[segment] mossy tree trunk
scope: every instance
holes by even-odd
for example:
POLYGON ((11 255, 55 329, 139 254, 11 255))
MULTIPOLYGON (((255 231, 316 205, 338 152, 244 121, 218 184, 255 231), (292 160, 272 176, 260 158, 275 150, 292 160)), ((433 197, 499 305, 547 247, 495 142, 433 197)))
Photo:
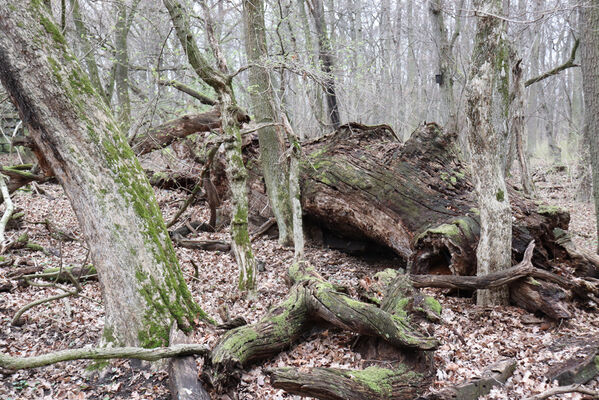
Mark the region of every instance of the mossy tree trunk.
POLYGON ((106 105, 69 49, 63 36, 46 8, 38 1, 1 0, 0 6, 0 78, 31 134, 31 138, 63 187, 77 216, 83 235, 89 246, 93 263, 98 272, 104 298, 105 316, 104 340, 121 345, 138 345, 150 347, 168 344, 169 329, 174 319, 183 330, 190 330, 194 320, 202 311, 192 298, 181 273, 178 261, 147 178, 106 105))
MULTIPOLYGON (((251 110, 257 123, 265 123, 279 121, 276 116, 275 99, 271 78, 268 70, 260 64, 265 62, 268 55, 266 39, 266 31, 264 19, 264 0, 243 0, 243 6, 245 29, 245 45, 248 61, 256 65, 249 70, 249 88, 251 104, 251 110)), ((258 132, 262 170, 271 207, 276 220, 279 232, 279 242, 284 245, 291 245, 293 241, 293 224, 288 184, 288 169, 285 158, 283 157, 285 141, 281 129, 271 126, 262 128, 258 132)))
MULTIPOLYGON (((253 291, 256 287, 256 263, 252 251, 248 227, 247 171, 244 164, 241 149, 242 142, 238 116, 239 109, 236 103, 231 83, 231 78, 223 72, 213 68, 208 62, 200 50, 191 31, 188 16, 180 2, 176 0, 162 0, 167 9, 180 42, 187 56, 188 61, 200 79, 201 79, 213 88, 217 95, 221 116, 221 126, 224 133, 231 139, 225 144, 227 163, 226 171, 232 195, 233 214, 231 224, 232 247, 240 270, 239 281, 239 289, 253 291)), ((215 54, 220 63, 222 69, 227 70, 223 59, 215 54)), ((217 45, 213 40, 211 44, 213 48, 217 45)))
MULTIPOLYGON (((511 267, 512 215, 504 177, 505 139, 494 124, 498 109, 504 115, 504 106, 503 101, 497 105, 493 100, 497 90, 504 87, 503 81, 499 80, 500 72, 504 70, 505 45, 503 43, 503 22, 497 17, 502 11, 502 0, 484 1, 480 0, 475 3, 475 7, 483 12, 477 22, 477 29, 471 63, 470 80, 467 90, 467 115, 469 122, 468 140, 471 157, 472 174, 477 195, 480 212, 481 232, 477 250, 477 275, 483 275, 511 267)), ((507 305, 509 300, 509 291, 504 287, 495 289, 478 290, 477 303, 484 306, 493 305, 507 305)))

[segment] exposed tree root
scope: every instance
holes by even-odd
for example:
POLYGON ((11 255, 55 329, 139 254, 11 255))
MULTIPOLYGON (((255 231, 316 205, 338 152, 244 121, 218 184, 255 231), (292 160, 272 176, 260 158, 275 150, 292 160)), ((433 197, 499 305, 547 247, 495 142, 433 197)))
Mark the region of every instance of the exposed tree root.
POLYGON ((294 284, 285 300, 273 309, 257 323, 236 328, 226 333, 213 350, 208 371, 204 376, 219 390, 237 384, 241 376, 241 369, 254 361, 269 357, 289 347, 311 328, 313 320, 325 321, 336 327, 369 336, 380 337, 392 345, 402 348, 425 350, 431 350, 437 347, 438 343, 436 339, 424 335, 411 325, 406 316, 392 314, 370 304, 360 302, 336 291, 334 286, 323 279, 312 267, 300 262, 290 267, 289 276, 294 284))

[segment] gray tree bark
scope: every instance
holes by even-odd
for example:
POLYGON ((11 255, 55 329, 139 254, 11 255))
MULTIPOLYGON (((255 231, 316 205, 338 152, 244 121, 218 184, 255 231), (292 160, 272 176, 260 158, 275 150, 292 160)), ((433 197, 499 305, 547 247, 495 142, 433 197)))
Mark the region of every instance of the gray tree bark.
MULTIPOLYGON (((251 111, 254 115, 254 119, 259 123, 277 122, 275 99, 269 72, 260 64, 266 61, 267 55, 266 31, 264 19, 264 0, 244 0, 243 4, 245 28, 245 44, 248 61, 257 65, 249 69, 249 76, 251 111)), ((284 245, 291 245, 293 241, 293 226, 288 184, 288 169, 286 161, 283 156, 284 150, 284 139, 281 133, 281 129, 272 126, 263 128, 258 131, 262 169, 270 202, 279 230, 279 242, 284 245)))
POLYGON ((197 315, 206 316, 193 300, 181 273, 177 258, 151 188, 140 165, 102 99, 67 46, 66 41, 48 10, 37 1, 0 0, 0 79, 29 129, 33 142, 63 187, 76 214, 100 279, 105 307, 104 340, 121 345, 150 347, 167 345, 171 323, 175 319, 183 330, 189 331, 197 315))
POLYGON ((581 45, 581 62, 583 81, 584 107, 584 117, 585 123, 584 132, 586 141, 589 146, 592 171, 593 196, 595 201, 595 209, 597 221, 597 228, 599 233, 599 0, 589 0, 581 10, 581 22, 582 26, 581 45))
MULTIPOLYGON (((475 4, 476 9, 481 11, 477 24, 476 38, 471 61, 470 80, 467 90, 467 116, 469 120, 468 144, 470 148, 472 173, 479 204, 481 225, 481 233, 477 251, 477 275, 481 276, 511 267, 511 257, 512 216, 503 171, 503 155, 505 147, 500 133, 496 131, 493 122, 493 108, 501 105, 493 104, 494 93, 497 87, 496 83, 502 63, 498 59, 501 55, 501 38, 503 30, 501 20, 494 16, 501 15, 502 0, 495 0, 488 2, 477 0, 475 4)), ((509 294, 507 288, 478 290, 477 303, 482 306, 508 304, 509 294)))

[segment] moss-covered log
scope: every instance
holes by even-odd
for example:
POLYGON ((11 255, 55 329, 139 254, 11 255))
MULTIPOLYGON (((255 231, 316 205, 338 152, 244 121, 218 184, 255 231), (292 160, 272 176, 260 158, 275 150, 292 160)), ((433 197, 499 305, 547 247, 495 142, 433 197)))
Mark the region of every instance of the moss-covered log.
MULTIPOLYGON (((455 135, 445 132, 435 124, 431 123, 419 127, 405 144, 399 143, 388 126, 368 127, 356 124, 345 125, 334 133, 302 145, 307 158, 302 165, 302 205, 305 213, 334 231, 360 238, 367 238, 390 248, 411 264, 411 272, 416 274, 439 273, 452 273, 458 275, 474 275, 476 268, 476 248, 480 232, 479 217, 467 166, 461 159, 455 135)), ((524 197, 521 193, 509 188, 509 197, 515 219, 513 230, 513 264, 520 260, 529 242, 534 239, 537 244, 532 264, 546 269, 556 257, 568 258, 562 246, 555 239, 552 231, 556 228, 566 230, 569 222, 569 214, 561 209, 538 204, 524 197)))
POLYGON ((372 366, 362 370, 348 370, 328 368, 315 368, 307 372, 301 372, 294 368, 280 368, 270 371, 272 387, 283 389, 290 393, 305 396, 310 396, 325 400, 410 400, 415 398, 427 388, 430 383, 428 377, 404 367, 391 369, 372 366))
MULTIPOLYGON (((399 399, 412 399, 423 393, 430 384, 434 369, 425 352, 418 350, 429 350, 423 346, 405 352, 406 346, 396 346, 383 335, 372 335, 361 338, 356 347, 368 364, 373 364, 362 370, 344 370, 325 368, 317 368, 300 372, 295 369, 284 368, 271 370, 271 382, 274 387, 283 389, 291 393, 323 399, 354 399, 358 400, 399 399), (380 366, 383 361, 385 368, 380 366)), ((389 270, 384 276, 388 279, 381 279, 387 288, 380 310, 394 319, 399 319, 411 325, 419 316, 435 321, 440 321, 441 306, 434 298, 420 294, 418 290, 412 287, 408 276, 389 270)))
POLYGON ((256 324, 242 326, 226 333, 212 352, 211 363, 207 377, 219 390, 237 383, 241 375, 241 369, 254 361, 269 357, 289 347, 313 326, 312 321, 325 321, 336 327, 374 337, 378 337, 395 346, 406 349, 433 350, 438 344, 437 340, 420 333, 416 327, 412 326, 405 315, 392 314, 369 304, 357 301, 342 293, 337 292, 334 286, 319 276, 313 268, 302 263, 293 265, 289 270, 289 277, 294 284, 285 300, 274 308, 256 324))

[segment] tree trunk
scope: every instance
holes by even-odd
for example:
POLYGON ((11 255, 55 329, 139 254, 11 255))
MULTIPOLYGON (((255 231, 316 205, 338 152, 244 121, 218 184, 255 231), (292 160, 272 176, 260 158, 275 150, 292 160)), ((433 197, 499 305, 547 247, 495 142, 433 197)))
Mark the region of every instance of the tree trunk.
POLYGON ((516 149, 520 168, 520 180, 524 193, 528 195, 533 195, 535 191, 534 185, 530 173, 528 165, 528 159, 526 155, 524 141, 526 137, 525 132, 526 127, 525 120, 525 112, 526 108, 524 94, 524 85, 522 79, 522 74, 521 59, 514 64, 512 71, 512 94, 513 98, 511 104, 510 112, 511 124, 511 137, 515 142, 516 149))
POLYGON ((322 70, 325 75, 324 82, 326 99, 330 123, 336 129, 340 126, 340 117, 336 92, 334 75, 332 69, 334 65, 331 43, 326 25, 324 13, 324 8, 322 0, 307 0, 313 17, 314 23, 318 37, 319 51, 319 58, 322 65, 322 70))
POLYGON ((193 300, 180 271, 178 261, 147 178, 120 130, 95 89, 66 45, 66 41, 48 11, 36 1, 1 0, 0 6, 0 79, 20 112, 20 117, 29 128, 32 140, 52 169, 65 191, 77 216, 101 282, 106 315, 103 340, 123 345, 140 345, 146 347, 167 345, 171 323, 175 319, 183 330, 189 331, 195 318, 203 312, 193 300))
MULTIPOLYGON (((232 247, 240 270, 239 281, 239 289, 253 291, 256 287, 256 264, 251 247, 248 224, 247 171, 244 164, 241 152, 242 143, 238 120, 239 110, 236 104, 231 84, 231 79, 212 67, 203 56, 193 37, 186 12, 180 3, 175 0, 162 0, 169 13, 177 35, 191 65, 198 76, 215 90, 218 96, 221 115, 222 131, 229 136, 225 146, 227 161, 226 171, 232 195, 233 214, 231 224, 232 247)), ((217 46, 213 41, 212 46, 217 46)), ((223 65, 222 69, 227 69, 223 65)))
MULTIPOLYGON (((127 38, 129 29, 127 25, 128 13, 128 7, 125 3, 125 0, 117 0, 116 5, 117 11, 115 29, 115 73, 114 73, 118 106, 117 116, 122 131, 127 135, 130 126, 131 114, 131 107, 129 95, 129 83, 128 79, 129 71, 129 66, 128 45, 127 38)), ((129 12, 134 14, 134 9, 129 12)))
POLYGON ((595 201, 595 208, 598 233, 599 231, 599 31, 597 27, 599 26, 599 0, 590 0, 587 5, 581 9, 581 21, 582 25, 581 44, 581 63, 583 79, 584 107, 585 124, 584 133, 590 149, 590 155, 592 170, 592 177, 593 194, 595 201))
MULTIPOLYGON (((264 19, 264 0, 244 0, 243 5, 245 25, 245 44, 248 61, 257 65, 249 70, 250 99, 255 120, 259 123, 277 122, 275 106, 275 101, 270 74, 268 70, 259 64, 266 62, 267 55, 266 31, 264 19)), ((293 241, 293 228, 291 208, 288 185, 288 169, 286 161, 283 157, 285 142, 280 129, 272 126, 260 129, 258 133, 260 148, 262 170, 271 207, 276 220, 279 232, 279 242, 284 245, 291 245, 293 241)))
MULTIPOLYGON (((495 16, 501 14, 502 4, 500 0, 485 2, 481 0, 475 2, 475 6, 486 13, 477 20, 477 29, 471 64, 470 81, 467 91, 467 113, 470 125, 468 134, 471 159, 471 165, 480 212, 481 234, 477 249, 477 275, 483 275, 511 267, 512 215, 503 172, 505 151, 505 143, 501 134, 494 126, 495 107, 503 110, 503 104, 494 104, 493 99, 498 77, 503 64, 501 40, 503 29, 501 20, 495 16)), ((478 291, 477 303, 482 306, 507 304, 509 300, 509 293, 506 287, 478 291)))

